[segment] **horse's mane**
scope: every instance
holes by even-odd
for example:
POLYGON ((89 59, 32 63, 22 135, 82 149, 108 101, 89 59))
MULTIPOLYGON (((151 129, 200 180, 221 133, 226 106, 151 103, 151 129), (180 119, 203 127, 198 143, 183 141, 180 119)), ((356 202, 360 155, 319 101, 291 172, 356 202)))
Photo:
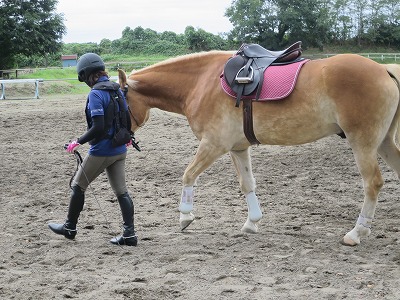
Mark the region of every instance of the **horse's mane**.
POLYGON ((168 65, 172 63, 189 61, 189 60, 218 55, 222 54, 226 54, 228 53, 233 55, 235 53, 234 51, 230 51, 212 50, 213 51, 202 52, 198 52, 179 56, 167 59, 163 61, 154 64, 143 68, 138 70, 132 70, 127 79, 127 82, 130 87, 135 88, 137 81, 129 78, 131 75, 144 72, 157 68, 168 65))
MULTIPOLYGON (((213 50, 212 51, 202 52, 193 53, 179 56, 170 58, 154 64, 143 68, 138 70, 132 70, 130 74, 131 75, 140 72, 146 71, 150 69, 156 68, 161 66, 166 65, 177 62, 183 62, 189 60, 195 59, 208 56, 212 56, 222 54, 230 53, 229 51, 213 50)), ((232 54, 234 53, 233 51, 232 54)))

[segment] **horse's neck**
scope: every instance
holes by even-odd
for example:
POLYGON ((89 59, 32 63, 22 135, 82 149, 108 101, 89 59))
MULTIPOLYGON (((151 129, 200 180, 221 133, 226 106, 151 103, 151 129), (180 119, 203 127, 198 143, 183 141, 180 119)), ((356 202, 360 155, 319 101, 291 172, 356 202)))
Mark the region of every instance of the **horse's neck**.
POLYGON ((141 70, 136 73, 132 74, 131 78, 138 81, 136 91, 146 97, 148 106, 180 114, 184 114, 184 110, 193 99, 199 83, 203 85, 205 80, 210 81, 210 74, 219 75, 225 62, 231 55, 229 52, 213 52, 215 53, 195 54, 186 56, 166 61, 141 70))
POLYGON ((180 114, 184 114, 183 109, 188 99, 188 94, 192 80, 188 80, 188 75, 186 74, 170 72, 171 73, 163 72, 156 72, 149 72, 135 76, 132 78, 138 81, 135 91, 141 95, 150 108, 157 108, 162 110, 180 114))

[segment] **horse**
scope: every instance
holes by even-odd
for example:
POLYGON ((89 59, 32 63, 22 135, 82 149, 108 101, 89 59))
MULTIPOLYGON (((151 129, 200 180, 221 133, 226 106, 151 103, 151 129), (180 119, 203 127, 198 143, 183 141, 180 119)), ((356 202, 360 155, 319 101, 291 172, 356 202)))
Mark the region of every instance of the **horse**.
MULTIPOLYGON (((298 145, 308 143, 335 134, 344 134, 353 152, 355 160, 363 182, 364 194, 364 202, 354 228, 345 234, 341 241, 345 245, 354 246, 360 243, 361 238, 370 235, 379 192, 384 183, 378 164, 378 154, 400 176, 400 151, 396 144, 397 130, 400 119, 400 94, 399 90, 400 74, 400 66, 394 64, 383 65, 364 57, 353 54, 340 54, 326 59, 311 60, 302 67, 295 86, 291 94, 280 101, 253 102, 253 115, 254 133, 260 143, 266 145, 298 145)), ((121 87, 127 86, 126 98, 131 111, 132 130, 136 131, 147 122, 151 108, 156 108, 185 116, 192 131, 199 141, 197 152, 183 174, 183 184, 179 208, 180 214, 179 219, 181 231, 186 229, 195 218, 193 213, 194 197, 194 186, 199 175, 221 156, 229 152, 238 176, 240 188, 246 199, 248 211, 246 220, 241 230, 246 233, 258 233, 258 223, 263 215, 256 193, 256 183, 252 170, 250 151, 251 144, 246 138, 243 127, 242 109, 235 107, 234 99, 226 94, 220 86, 220 77, 225 64, 234 52, 213 50, 213 51, 190 54, 168 59, 142 69, 133 71, 127 76, 123 70, 118 70, 118 76, 121 87)))

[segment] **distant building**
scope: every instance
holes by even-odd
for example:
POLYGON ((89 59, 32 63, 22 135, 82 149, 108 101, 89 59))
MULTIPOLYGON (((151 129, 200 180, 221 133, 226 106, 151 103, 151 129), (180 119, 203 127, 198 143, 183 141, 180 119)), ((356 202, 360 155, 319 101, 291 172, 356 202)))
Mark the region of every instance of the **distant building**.
POLYGON ((75 66, 77 65, 77 61, 78 55, 76 54, 72 55, 61 55, 62 67, 70 67, 75 66))

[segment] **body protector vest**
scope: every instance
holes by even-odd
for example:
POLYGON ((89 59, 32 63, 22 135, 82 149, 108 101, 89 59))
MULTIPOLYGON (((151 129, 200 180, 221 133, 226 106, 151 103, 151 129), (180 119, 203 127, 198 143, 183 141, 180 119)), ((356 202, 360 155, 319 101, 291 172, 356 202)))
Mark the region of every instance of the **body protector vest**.
MULTIPOLYGON (((90 141, 90 144, 95 144, 104 139, 112 139, 112 143, 114 147, 120 146, 129 143, 132 138, 131 125, 129 115, 122 95, 121 94, 119 83, 108 81, 96 83, 93 87, 93 89, 100 90, 105 90, 109 91, 110 97, 110 101, 104 113, 104 132, 101 136, 90 141), (110 135, 110 130, 114 125, 114 129, 110 135)), ((89 129, 92 125, 92 121, 88 107, 88 98, 85 111, 88 127, 89 129)))

